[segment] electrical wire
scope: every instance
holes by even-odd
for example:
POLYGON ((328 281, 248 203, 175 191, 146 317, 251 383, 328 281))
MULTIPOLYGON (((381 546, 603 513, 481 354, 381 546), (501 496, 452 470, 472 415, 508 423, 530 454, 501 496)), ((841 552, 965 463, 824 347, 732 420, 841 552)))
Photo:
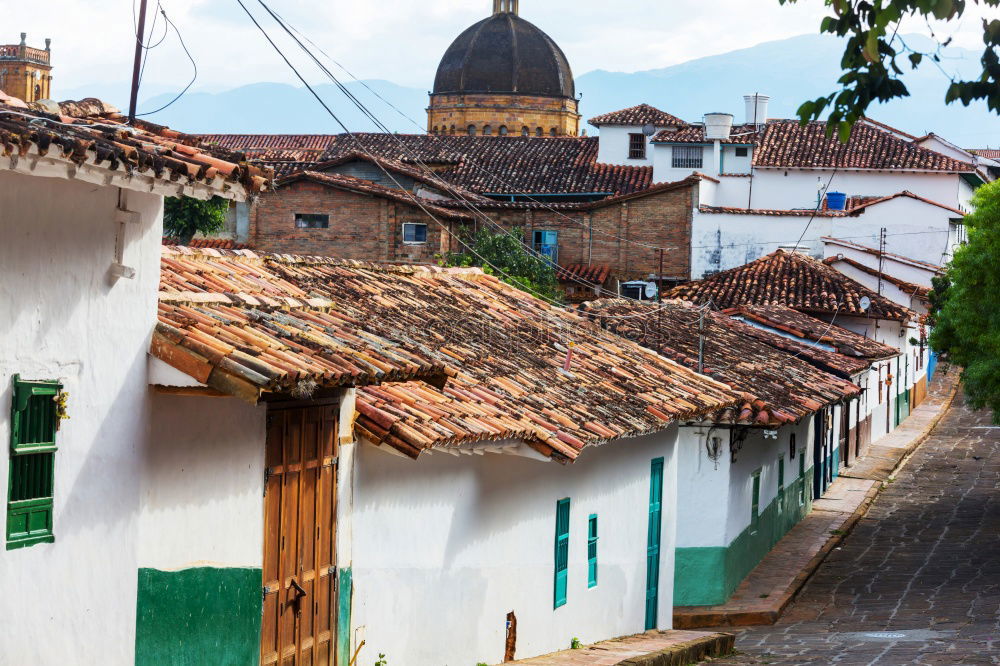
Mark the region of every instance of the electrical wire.
POLYGON ((138 117, 154 115, 168 108, 181 99, 187 93, 197 80, 198 76, 198 67, 196 61, 190 52, 180 32, 174 23, 167 15, 162 6, 158 3, 159 10, 169 27, 173 29, 177 36, 179 41, 193 68, 193 75, 191 80, 178 95, 166 104, 155 110, 135 115, 138 117))

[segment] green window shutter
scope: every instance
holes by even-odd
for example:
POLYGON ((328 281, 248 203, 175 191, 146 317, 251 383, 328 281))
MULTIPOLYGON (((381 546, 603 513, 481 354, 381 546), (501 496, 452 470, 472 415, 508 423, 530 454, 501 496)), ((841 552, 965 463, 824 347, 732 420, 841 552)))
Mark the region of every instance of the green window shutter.
POLYGON ((588 541, 587 545, 588 551, 588 587, 591 588, 597 586, 597 553, 598 531, 598 523, 596 513, 589 516, 588 525, 588 541))
POLYGON ((555 609, 567 603, 568 565, 570 498, 558 500, 557 507, 555 542, 554 607, 555 609))
POLYGON ((759 469, 752 474, 752 494, 751 517, 751 527, 753 531, 756 531, 759 525, 759 513, 760 491, 760 478, 762 470, 759 469))
POLYGON ((57 381, 23 381, 15 374, 11 412, 11 429, 6 538, 7 550, 54 541, 53 522, 54 470, 58 419, 56 400, 62 388, 57 381))

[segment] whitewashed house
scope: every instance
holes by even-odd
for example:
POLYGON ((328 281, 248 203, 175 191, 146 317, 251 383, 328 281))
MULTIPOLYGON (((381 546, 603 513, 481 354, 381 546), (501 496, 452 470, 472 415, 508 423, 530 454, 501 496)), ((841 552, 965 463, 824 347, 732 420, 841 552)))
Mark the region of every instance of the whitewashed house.
POLYGON ((45 106, 59 115, 8 97, 0 106, 0 327, 0 437, 7 474, 0 475, 0 492, 6 500, 5 551, 0 560, 0 611, 5 617, 0 662, 12 664, 131 664, 134 658, 141 505, 143 501, 143 452, 149 434, 150 404, 145 358, 155 318, 164 196, 221 197, 243 200, 265 183, 255 169, 231 161, 231 153, 209 153, 185 135, 141 122, 133 130, 116 111, 96 100, 45 106))
MULTIPOLYGON (((851 239, 877 247, 882 228, 886 229, 887 250, 941 266, 964 234, 961 225, 975 187, 991 179, 987 161, 936 136, 917 137, 869 119, 859 121, 846 145, 826 136, 826 123, 813 122, 803 127, 797 121, 768 118, 768 96, 748 94, 743 122, 734 125, 732 113, 706 113, 703 122, 664 127, 649 142, 654 183, 676 182, 696 173, 703 175, 691 230, 691 277, 697 278, 746 263, 780 248, 799 245, 821 258, 823 235, 851 239)), ((591 120, 602 129, 599 161, 622 165, 632 164, 627 143, 637 130, 637 124, 624 133, 615 125, 605 128, 605 118, 615 118, 627 110, 591 120)), ((670 115, 652 108, 646 114, 670 115)))
MULTIPOLYGON (((784 345, 781 336, 678 300, 658 304, 606 299, 585 304, 582 309, 595 321, 626 338, 636 340, 666 356, 721 381, 741 396, 741 405, 682 423, 678 448, 678 516, 674 595, 676 606, 706 606, 724 603, 742 580, 793 526, 809 512, 814 498, 821 497, 839 467, 847 431, 856 427, 843 422, 862 393, 861 387, 813 365, 801 352, 784 345)), ((829 352, 838 368, 851 363, 837 352, 829 352)))
POLYGON ((152 647, 179 663, 190 663, 211 639, 234 655, 259 654, 261 663, 349 663, 371 663, 384 653, 391 664, 423 665, 491 663, 566 649, 574 637, 585 643, 672 625, 679 422, 735 405, 739 398, 725 386, 471 268, 399 267, 231 251, 165 248, 158 324, 151 349, 157 387, 151 460, 156 476, 141 524, 150 544, 149 575, 188 589, 219 559, 227 563, 227 584, 211 587, 227 604, 191 615, 191 604, 163 588, 139 619, 152 647), (202 625, 223 612, 237 631, 202 625))
POLYGON ((879 362, 874 366, 876 373, 870 379, 869 395, 877 395, 879 400, 869 400, 873 407, 871 431, 872 442, 895 428, 910 412, 913 390, 925 372, 929 351, 920 341, 922 333, 918 314, 857 282, 823 262, 804 253, 779 250, 752 262, 673 289, 668 296, 698 303, 710 303, 723 310, 749 305, 763 306, 783 305, 853 332, 878 343, 897 349, 900 356, 879 362))

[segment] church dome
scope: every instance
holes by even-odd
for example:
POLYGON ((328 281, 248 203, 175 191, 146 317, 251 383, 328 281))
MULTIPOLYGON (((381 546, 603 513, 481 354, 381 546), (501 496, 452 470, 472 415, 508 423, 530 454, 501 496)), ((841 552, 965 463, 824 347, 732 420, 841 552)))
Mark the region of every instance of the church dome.
POLYGON ((560 47, 544 32, 512 11, 501 11, 465 30, 447 50, 437 70, 433 94, 512 94, 567 98, 575 98, 575 85, 569 62, 560 47))

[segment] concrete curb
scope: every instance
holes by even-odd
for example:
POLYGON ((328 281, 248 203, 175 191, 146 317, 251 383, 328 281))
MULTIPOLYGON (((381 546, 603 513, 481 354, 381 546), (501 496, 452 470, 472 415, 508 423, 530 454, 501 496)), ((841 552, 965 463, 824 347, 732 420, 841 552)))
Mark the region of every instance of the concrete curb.
POLYGON ((715 658, 727 656, 733 652, 735 644, 735 635, 726 633, 715 633, 704 637, 678 644, 666 649, 645 655, 631 658, 619 662, 616 666, 686 666, 700 662, 708 658, 715 658))
POLYGON ((924 443, 946 414, 955 400, 961 385, 959 379, 941 403, 936 414, 921 431, 916 434, 905 448, 900 448, 901 454, 884 480, 873 479, 873 484, 859 505, 838 529, 838 534, 832 535, 793 580, 791 584, 777 601, 777 606, 767 611, 740 611, 729 613, 713 608, 703 614, 691 613, 674 616, 674 628, 688 630, 710 627, 738 627, 774 625, 833 550, 851 533, 856 525, 867 513, 877 497, 905 463, 909 460, 920 445, 924 443))

